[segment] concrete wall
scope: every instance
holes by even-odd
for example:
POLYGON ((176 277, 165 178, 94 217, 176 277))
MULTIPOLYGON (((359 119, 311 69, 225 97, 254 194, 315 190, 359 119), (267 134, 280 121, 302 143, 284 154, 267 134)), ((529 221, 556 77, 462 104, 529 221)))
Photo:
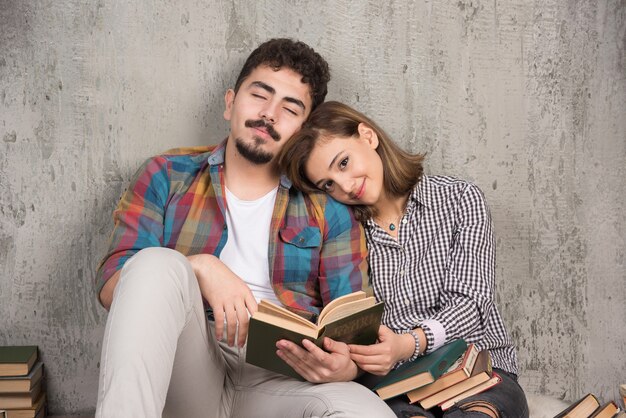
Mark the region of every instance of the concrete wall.
POLYGON ((498 302, 519 347, 523 386, 530 391, 571 399, 591 391, 606 399, 617 399, 617 383, 626 383, 626 331, 626 221, 625 216, 626 138, 626 4, 625 0, 395 1, 226 1, 0 0, 0 344, 39 344, 47 369, 51 413, 91 412, 95 404, 101 339, 106 315, 94 298, 92 277, 112 227, 111 213, 129 178, 144 158, 174 146, 215 143, 227 135, 222 116, 223 94, 251 49, 270 36, 299 37, 329 59, 333 72, 329 98, 346 101, 374 117, 409 150, 429 152, 427 172, 460 176, 475 181, 485 191, 495 219, 498 248, 498 302))

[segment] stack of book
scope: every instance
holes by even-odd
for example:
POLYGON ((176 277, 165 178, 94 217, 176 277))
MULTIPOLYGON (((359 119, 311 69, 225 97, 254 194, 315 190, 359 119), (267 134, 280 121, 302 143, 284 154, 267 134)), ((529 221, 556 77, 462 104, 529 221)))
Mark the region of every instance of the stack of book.
POLYGON ((616 403, 612 401, 602 404, 594 394, 589 393, 568 407, 556 416, 555 418, 618 418, 616 417, 622 418, 626 417, 626 414, 620 409, 616 403))
POLYGON ((463 339, 453 341, 429 354, 418 358, 414 361, 405 364, 388 374, 374 389, 382 399, 386 399, 405 394, 411 403, 419 403, 425 410, 437 407, 444 411, 453 406, 456 402, 486 390, 501 382, 501 377, 492 371, 491 361, 488 350, 480 352, 474 344, 467 345, 463 339))
POLYGON ((43 364, 38 357, 38 350, 36 346, 0 346, 0 415, 9 418, 40 418, 45 416, 45 389, 43 385, 43 364))

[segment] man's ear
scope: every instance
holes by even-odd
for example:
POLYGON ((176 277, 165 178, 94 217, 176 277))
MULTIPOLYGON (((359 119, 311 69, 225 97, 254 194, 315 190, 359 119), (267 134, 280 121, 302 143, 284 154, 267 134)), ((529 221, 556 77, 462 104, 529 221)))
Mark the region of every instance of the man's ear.
POLYGON ((375 131, 369 126, 364 123, 359 123, 358 128, 359 138, 367 141, 372 149, 377 149, 379 144, 379 140, 377 135, 375 131))
POLYGON ((232 109, 235 97, 235 93, 233 89, 228 89, 226 93, 225 94, 225 102, 224 119, 228 121, 230 121, 232 114, 232 109))

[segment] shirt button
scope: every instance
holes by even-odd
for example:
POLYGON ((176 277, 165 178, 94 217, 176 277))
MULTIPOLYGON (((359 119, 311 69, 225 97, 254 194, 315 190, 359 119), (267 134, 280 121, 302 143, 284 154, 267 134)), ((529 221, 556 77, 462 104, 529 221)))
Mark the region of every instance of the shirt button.
POLYGON ((402 218, 402 223, 405 224, 409 223, 408 222, 408 219, 404 218, 403 220, 402 218))
POLYGON ((227 224, 224 224, 223 226, 223 230, 226 230, 227 228, 227 224))
POLYGON ((299 239, 299 243, 302 243, 300 244, 304 243, 305 239, 302 237, 300 238, 299 239))
POLYGON ((410 301, 408 298, 404 300, 405 306, 409 306, 410 305, 410 301))
POLYGON ((401 269, 400 272, 399 271, 401 277, 404 277, 405 275, 405 270, 403 269, 401 269))

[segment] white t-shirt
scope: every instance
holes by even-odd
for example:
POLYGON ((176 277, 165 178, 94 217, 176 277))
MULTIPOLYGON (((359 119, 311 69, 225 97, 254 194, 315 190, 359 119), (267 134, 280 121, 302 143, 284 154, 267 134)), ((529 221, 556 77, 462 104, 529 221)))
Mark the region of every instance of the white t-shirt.
POLYGON ((227 203, 226 220, 228 231, 228 238, 219 258, 225 264, 249 286, 257 301, 267 299, 280 305, 270 283, 268 253, 270 227, 278 186, 260 198, 252 201, 240 200, 226 188, 226 199, 227 203))

